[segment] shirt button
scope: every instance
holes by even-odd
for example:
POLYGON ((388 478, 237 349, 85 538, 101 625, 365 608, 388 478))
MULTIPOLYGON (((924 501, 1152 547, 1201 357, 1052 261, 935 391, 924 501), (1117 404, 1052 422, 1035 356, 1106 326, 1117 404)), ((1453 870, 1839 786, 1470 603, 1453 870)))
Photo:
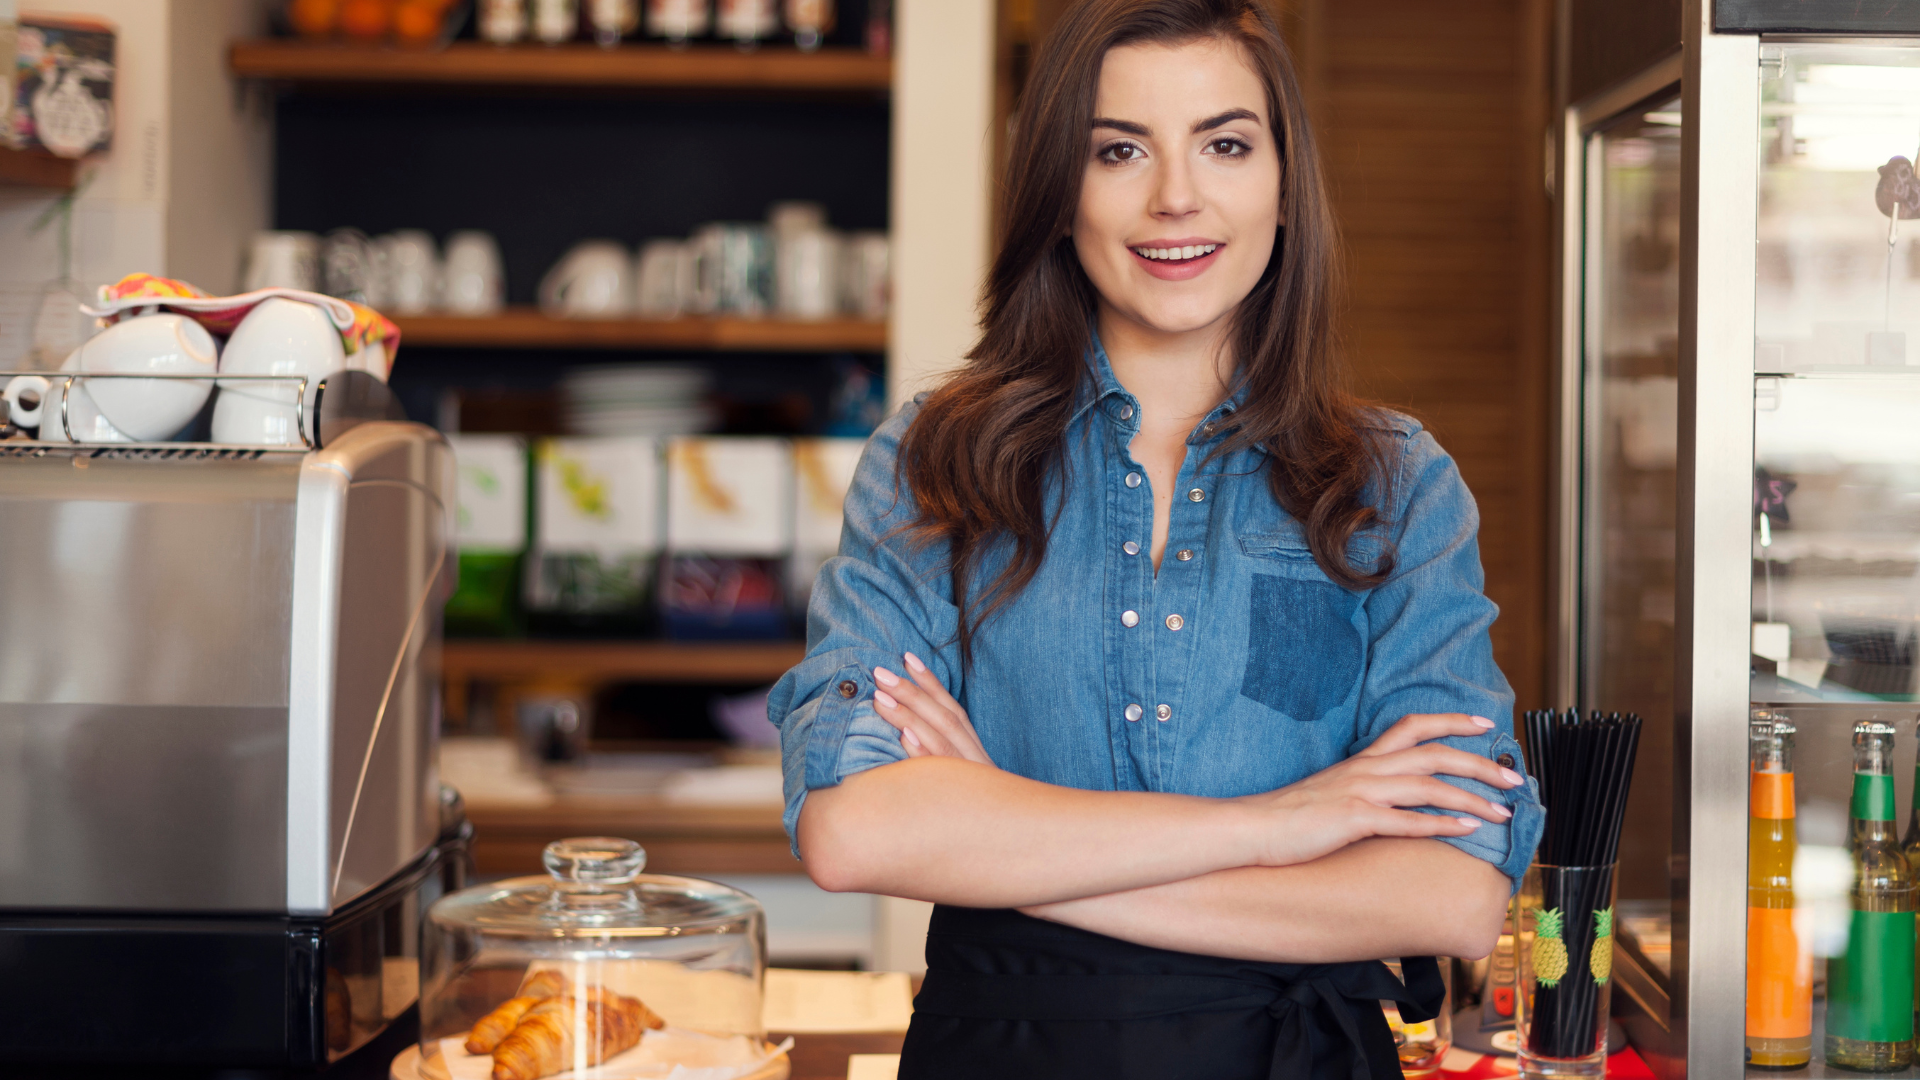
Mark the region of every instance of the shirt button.
POLYGON ((1184 624, 1183 618, 1178 614, 1172 614, 1166 617, 1165 623, 1169 630, 1176 631, 1180 630, 1184 624))
POLYGON ((1163 722, 1169 720, 1172 714, 1170 706, 1165 704, 1161 704, 1156 707, 1155 713, 1158 720, 1163 722))
POLYGON ((1202 426, 1202 433, 1204 437, 1211 437, 1215 434, 1216 426, 1213 422, 1208 422, 1202 426))
POLYGON ((1176 559, 1183 562, 1192 560, 1195 554, 1189 549, 1181 549, 1176 554, 1176 559))
POLYGON ((1197 503, 1202 502, 1205 498, 1205 494, 1202 489, 1196 488, 1190 490, 1187 494, 1189 501, 1197 503))
POLYGON ((1123 625, 1130 628, 1136 626, 1139 621, 1139 616, 1137 612, 1133 610, 1127 610, 1122 613, 1121 618, 1123 625))
POLYGON ((1124 713, 1126 720, 1130 722, 1138 721, 1143 716, 1143 710, 1141 706, 1137 704, 1130 704, 1125 707, 1124 713))
POLYGON ((1134 414, 1134 408, 1129 404, 1123 404, 1119 410, 1119 418, 1123 420, 1130 420, 1134 414))
POLYGON ((1138 543, 1129 541, 1123 544, 1123 550, 1125 554, 1130 556, 1137 555, 1140 549, 1138 543))
POLYGON ((857 694, 858 688, 857 684, 851 680, 843 680, 838 684, 836 688, 841 697, 845 699, 851 699, 857 694))
POLYGON ((1129 472, 1125 478, 1125 483, 1128 488, 1136 488, 1140 486, 1142 479, 1140 475, 1136 472, 1129 472))

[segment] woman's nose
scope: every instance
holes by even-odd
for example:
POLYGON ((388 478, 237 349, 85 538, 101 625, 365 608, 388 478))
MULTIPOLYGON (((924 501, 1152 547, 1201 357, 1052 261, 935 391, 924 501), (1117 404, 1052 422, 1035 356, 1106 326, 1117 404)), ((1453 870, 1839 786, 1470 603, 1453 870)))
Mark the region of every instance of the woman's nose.
POLYGON ((1157 216, 1177 217, 1188 215, 1200 209, 1201 201, 1190 166, 1184 161, 1176 159, 1168 164, 1161 170, 1158 184, 1155 189, 1151 212, 1157 216))

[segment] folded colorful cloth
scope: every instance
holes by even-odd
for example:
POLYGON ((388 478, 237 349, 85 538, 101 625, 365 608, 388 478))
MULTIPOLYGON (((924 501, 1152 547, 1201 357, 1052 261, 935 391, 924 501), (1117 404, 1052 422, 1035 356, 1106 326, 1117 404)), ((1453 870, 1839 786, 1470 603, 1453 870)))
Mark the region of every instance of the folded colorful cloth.
POLYGON ((110 324, 130 315, 158 309, 191 317, 211 333, 229 335, 253 308, 266 299, 279 297, 320 306, 339 330, 351 369, 365 370, 384 381, 388 375, 400 341, 400 331, 394 323, 368 306, 317 293, 287 288, 268 288, 228 297, 213 297, 189 283, 137 272, 100 289, 98 303, 81 310, 110 324))

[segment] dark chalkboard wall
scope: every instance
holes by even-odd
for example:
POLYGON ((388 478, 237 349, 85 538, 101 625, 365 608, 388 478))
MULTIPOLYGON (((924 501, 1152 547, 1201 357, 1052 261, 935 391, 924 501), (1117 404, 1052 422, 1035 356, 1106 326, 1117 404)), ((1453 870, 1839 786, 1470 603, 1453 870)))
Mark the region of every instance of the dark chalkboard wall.
POLYGON ((705 101, 612 97, 494 97, 300 94, 283 97, 277 107, 274 222, 277 228, 322 231, 351 224, 374 234, 407 227, 427 229, 441 239, 458 228, 492 231, 504 251, 509 303, 532 304, 540 277, 578 240, 605 236, 633 246, 653 236, 683 236, 708 220, 762 220, 770 203, 789 198, 825 203, 831 225, 849 229, 885 229, 888 223, 889 111, 885 101, 705 101))
POLYGON ((1724 32, 1887 33, 1920 34, 1920 4, 1909 0, 1716 0, 1714 11, 1715 29, 1724 32))

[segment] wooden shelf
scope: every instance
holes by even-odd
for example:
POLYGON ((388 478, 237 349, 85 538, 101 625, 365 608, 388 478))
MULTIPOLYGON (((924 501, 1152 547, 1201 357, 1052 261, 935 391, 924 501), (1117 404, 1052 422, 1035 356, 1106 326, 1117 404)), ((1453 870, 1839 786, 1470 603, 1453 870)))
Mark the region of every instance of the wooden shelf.
POLYGON ((508 680, 543 677, 598 682, 625 680, 664 682, 773 682, 803 658, 806 646, 800 642, 685 643, 661 641, 598 641, 448 640, 443 645, 442 668, 449 686, 475 679, 508 680))
POLYGON ((71 189, 76 185, 80 161, 58 157, 44 152, 20 151, 0 146, 0 184, 6 184, 65 190, 71 189))
POLYGON ((236 76, 306 84, 412 85, 733 91, 888 92, 892 81, 892 59, 849 48, 826 48, 810 53, 772 44, 748 53, 729 46, 624 45, 608 49, 585 43, 498 46, 464 40, 433 51, 264 38, 233 43, 228 64, 236 76))
POLYGON ((683 806, 652 798, 567 799, 539 809, 469 804, 468 816, 475 826, 474 858, 481 875, 542 873, 541 854, 546 844, 565 836, 608 835, 633 839, 646 848, 650 872, 695 874, 792 873, 800 871, 784 834, 781 806, 683 806))
POLYGON ((711 318, 589 320, 552 318, 533 308, 510 308, 502 315, 486 317, 438 315, 394 316, 404 345, 480 348, 631 349, 678 349, 728 351, 885 351, 887 341, 886 322, 852 319, 797 321, 770 319, 711 318))

